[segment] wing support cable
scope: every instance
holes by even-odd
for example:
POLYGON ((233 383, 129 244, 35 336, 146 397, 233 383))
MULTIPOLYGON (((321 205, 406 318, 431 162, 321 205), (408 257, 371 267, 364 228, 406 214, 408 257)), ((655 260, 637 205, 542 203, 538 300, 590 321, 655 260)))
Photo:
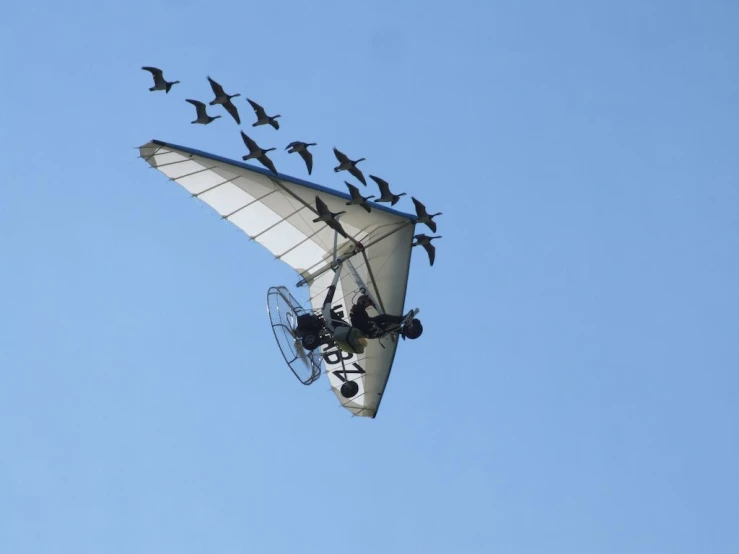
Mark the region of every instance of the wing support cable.
MULTIPOLYGON (((195 175, 203 172, 212 170, 217 168, 217 166, 210 167, 204 167, 191 173, 186 174, 175 177, 168 177, 169 180, 176 182, 181 179, 195 175)), ((192 161, 191 159, 186 161, 192 161)), ((174 163, 180 163, 179 161, 174 163)))
POLYGON ((314 207, 294 193, 288 188, 283 185, 279 180, 274 178, 270 176, 269 179, 272 183, 297 200, 306 207, 310 209, 314 214, 319 215, 315 207, 314 207))
POLYGON ((229 183, 241 177, 238 175, 230 179, 223 181, 204 190, 198 193, 191 194, 191 197, 199 199, 201 195, 209 192, 221 186, 229 183))
POLYGON ((374 290, 377 296, 377 298, 371 293, 364 282, 359 275, 357 270, 350 260, 345 261, 359 289, 360 293, 369 296, 375 306, 378 306, 378 301, 380 309, 379 312, 385 314, 386 312, 380 296, 379 290, 374 280, 365 252, 362 250, 370 276, 374 290))
MULTIPOLYGON (((155 165, 157 166, 150 166, 150 168, 155 169, 160 169, 160 168, 178 164, 190 161, 194 161, 192 153, 183 159, 171 162, 155 165)), ((173 151, 168 152, 173 153, 179 154, 180 153, 173 151)))
POLYGON ((281 220, 279 220, 261 231, 252 237, 250 237, 250 240, 255 240, 262 235, 267 232, 271 230, 277 226, 287 221, 287 220, 305 208, 302 206, 290 214, 286 216, 281 220))
MULTIPOLYGON (((280 259, 287 254, 303 244, 313 239, 321 230, 320 229, 307 236, 299 242, 285 251, 278 255, 274 256, 275 259, 280 259)), ((310 267, 315 267, 315 266, 325 262, 322 260, 316 263, 310 267)))
MULTIPOLYGON (((331 266, 335 273, 331 284, 327 289, 327 293, 322 306, 322 313, 325 324, 329 331, 333 334, 336 328, 333 323, 333 319, 331 306, 338 283, 340 279, 343 266, 345 262, 358 287, 362 290, 368 292, 364 283, 356 270, 350 260, 345 260, 341 258, 337 257, 337 247, 336 243, 339 232, 335 230, 334 261, 331 266)), ((350 380, 349 379, 343 356, 339 356, 341 363, 344 383, 350 380)))
MULTIPOLYGON (((360 248, 355 248, 354 251, 348 253, 337 260, 337 262, 342 262, 352 257, 362 251, 398 232, 407 226, 416 224, 412 221, 408 221, 401 224, 393 230, 363 246, 360 248)), ((298 287, 305 286, 330 269, 333 269, 329 266, 326 266, 303 278, 295 285, 298 287)))
MULTIPOLYGON (((331 284, 328 288, 328 291, 324 300, 322 308, 322 313, 325 325, 332 334, 335 332, 335 327, 333 323, 333 318, 331 312, 331 306, 338 282, 341 276, 342 261, 332 264, 335 274, 331 284)), ((347 374, 345 365, 342 354, 338 356, 341 361, 343 376, 346 383, 347 374)), ((335 231, 336 235, 338 235, 338 231, 335 231)))
POLYGON ((277 191, 273 190, 257 198, 253 198, 253 200, 242 206, 230 213, 220 217, 223 219, 228 219, 240 211, 262 200, 277 191))
POLYGON ((382 314, 386 313, 382 299, 378 288, 376 282, 372 268, 366 253, 364 250, 362 253, 368 273, 374 289, 377 295, 380 308, 382 314))
MULTIPOLYGON (((310 209, 314 214, 319 215, 317 209, 307 202, 301 198, 288 188, 283 185, 279 180, 273 177, 269 177, 270 181, 274 184, 278 186, 287 193, 310 209)), ((356 239, 348 234, 347 238, 353 242, 357 247, 361 247, 361 243, 356 239)))

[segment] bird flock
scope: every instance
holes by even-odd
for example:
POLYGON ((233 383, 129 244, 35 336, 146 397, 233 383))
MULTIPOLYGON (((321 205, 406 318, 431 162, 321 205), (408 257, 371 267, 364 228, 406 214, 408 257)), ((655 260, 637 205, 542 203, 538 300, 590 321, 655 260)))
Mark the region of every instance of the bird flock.
MULTIPOLYGON (((367 200, 373 199, 378 203, 387 203, 394 207, 406 193, 395 194, 391 192, 389 182, 371 174, 369 176, 378 186, 380 195, 362 196, 358 187, 344 180, 351 197, 346 206, 358 205, 369 213, 372 209, 367 200)), ((220 83, 207 76, 214 96, 207 106, 221 106, 241 126, 241 118, 238 108, 231 99, 241 97, 241 93, 227 94, 220 83)), ((267 154, 277 148, 261 148, 256 141, 241 130, 240 135, 249 152, 241 157, 245 161, 253 158, 277 176, 279 175, 273 162, 267 154)), ((364 187, 368 186, 364 174, 356 165, 366 158, 353 160, 334 146, 333 151, 338 163, 333 172, 346 171, 360 182, 364 187)), ((270 125, 277 132, 280 128, 279 120, 280 114, 268 115, 264 107, 251 99, 246 98, 256 118, 251 127, 270 125)), ((316 209, 319 215, 313 222, 322 221, 342 234, 347 236, 336 217, 346 212, 332 213, 321 199, 316 195, 316 209)), ((289 154, 298 153, 304 161, 308 174, 312 174, 313 164, 313 155, 308 148, 318 144, 292 140, 285 149, 289 154)), ((149 92, 163 91, 168 95, 174 85, 182 83, 178 80, 166 81, 160 68, 145 65, 141 69, 151 73, 154 83, 149 92)), ((205 102, 188 98, 184 100, 196 109, 196 118, 190 123, 208 125, 223 115, 209 115, 205 102)), ((435 234, 437 229, 436 222, 432 220, 442 212, 429 214, 424 204, 411 195, 416 211, 417 223, 423 223, 435 234)), ((422 246, 427 252, 432 267, 435 260, 435 248, 431 241, 443 237, 416 234, 412 246, 422 246)))

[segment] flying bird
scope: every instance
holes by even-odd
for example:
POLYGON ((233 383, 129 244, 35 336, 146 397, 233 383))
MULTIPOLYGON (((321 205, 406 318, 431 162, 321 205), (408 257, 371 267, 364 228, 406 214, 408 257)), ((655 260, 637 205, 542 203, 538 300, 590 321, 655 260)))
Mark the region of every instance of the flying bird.
POLYGON ((263 107, 250 99, 247 98, 247 100, 254 110, 257 117, 257 121, 251 125, 254 127, 269 124, 276 130, 279 130, 279 123, 275 120, 281 116, 279 114, 274 116, 268 116, 265 111, 263 107))
POLYGON ((344 211, 334 213, 330 211, 325 203, 321 200, 319 196, 315 196, 316 206, 319 216, 312 221, 317 222, 321 221, 326 223, 330 227, 338 232, 347 239, 348 237, 340 223, 336 218, 338 216, 347 212, 344 211))
POLYGON ((179 80, 170 82, 166 81, 163 77, 163 71, 159 68, 148 66, 144 66, 140 69, 144 70, 149 71, 152 75, 154 82, 154 86, 148 89, 151 91, 157 91, 164 90, 167 95, 173 85, 181 82, 179 80))
POLYGON ((190 99, 186 99, 186 103, 187 102, 193 105, 196 109, 197 119, 196 119, 190 123, 195 124, 202 124, 206 125, 210 123, 216 119, 222 117, 221 115, 212 116, 208 115, 206 109, 206 105, 202 102, 196 100, 190 99))
POLYGON ((308 147, 316 145, 316 143, 307 143, 299 141, 292 141, 285 149, 289 153, 293 153, 298 152, 303 159, 306 165, 309 176, 312 172, 313 160, 312 153, 308 151, 308 147))
POLYGON ((333 150, 336 157, 340 164, 334 168, 335 173, 343 170, 347 170, 365 186, 367 186, 367 184, 363 174, 356 166, 357 163, 365 160, 365 157, 354 161, 350 160, 346 155, 334 147, 333 150))
POLYGON ((414 197, 411 197, 415 205, 417 216, 417 222, 426 224, 431 231, 435 233, 437 229, 436 224, 432 219, 437 216, 442 214, 441 212, 433 214, 428 214, 424 205, 414 197))
POLYGON ((394 194, 390 191, 388 182, 378 177, 371 175, 368 176, 375 181, 379 187, 381 194, 381 196, 374 201, 379 202, 387 202, 391 204, 391 206, 396 204, 402 196, 406 195, 406 193, 394 194))
POLYGON ((346 202, 346 205, 358 205, 362 207, 369 213, 371 212, 371 208, 368 206, 366 201, 375 197, 373 196, 362 197, 357 187, 351 184, 346 181, 344 181, 348 188, 352 198, 350 201, 346 202))
POLYGON ((430 265, 433 266, 435 258, 435 247, 431 243, 432 239, 443 238, 440 236, 430 236, 423 234, 419 234, 414 236, 415 241, 412 245, 413 247, 418 246, 422 246, 426 251, 428 253, 430 265))
POLYGON ((208 105, 216 105, 218 104, 223 105, 226 110, 234 119, 239 125, 241 124, 240 117, 237 109, 230 99, 240 96, 240 93, 229 95, 225 93, 223 87, 218 83, 208 76, 208 80, 214 93, 215 97, 208 105))
POLYGON ((277 148, 273 148, 263 149, 257 145, 255 141, 249 137, 242 131, 241 132, 242 138, 250 153, 241 157, 245 161, 249 159, 255 159, 270 170, 276 175, 279 175, 272 161, 267 157, 266 153, 277 148))

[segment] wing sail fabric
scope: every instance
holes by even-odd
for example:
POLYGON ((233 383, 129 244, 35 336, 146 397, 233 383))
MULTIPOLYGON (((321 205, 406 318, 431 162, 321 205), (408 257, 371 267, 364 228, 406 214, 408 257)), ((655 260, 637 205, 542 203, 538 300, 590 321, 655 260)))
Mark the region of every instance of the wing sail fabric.
MULTIPOLYGON (((356 241, 365 246, 364 252, 352 257, 351 261, 360 277, 375 297, 380 299, 387 313, 403 314, 415 217, 373 204, 371 214, 359 206, 345 206, 350 195, 284 175, 276 176, 261 168, 186 147, 154 140, 140 147, 140 155, 145 161, 209 206, 301 275, 310 285, 311 302, 314 308, 320 309, 334 274, 330 269, 336 233, 323 222, 312 222, 316 218, 315 199, 318 195, 332 212, 346 211, 338 218, 349 238, 338 236, 337 245, 340 253, 354 250, 356 241)), ((386 385, 397 345, 384 339, 385 349, 374 339, 363 354, 348 362, 347 369, 356 373, 336 375, 338 353, 324 352, 324 359, 330 383, 342 406, 358 416, 374 417, 386 385), (347 379, 355 380, 359 390, 348 398, 342 395, 342 386, 347 379)), ((347 318, 357 287, 349 272, 342 275, 334 301, 347 318)), ((353 391, 356 387, 344 387, 344 392, 353 391)))

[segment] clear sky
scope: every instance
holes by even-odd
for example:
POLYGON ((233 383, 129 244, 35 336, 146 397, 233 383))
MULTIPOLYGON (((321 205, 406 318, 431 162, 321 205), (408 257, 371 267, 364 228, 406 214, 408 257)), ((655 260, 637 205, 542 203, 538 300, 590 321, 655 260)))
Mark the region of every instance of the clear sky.
MULTIPOLYGON (((0 552, 6 554, 445 553, 739 553, 739 111, 739 5, 735 1, 509 2, 237 2, 147 1, 124 2, 10 2, 0 21, 0 106, 0 552), (206 127, 191 125, 195 110, 184 99, 211 100, 207 74, 232 91, 249 130, 247 95, 283 117, 281 130, 255 130, 282 172, 305 178, 301 159, 282 150, 292 140, 316 141, 313 181, 344 190, 330 147, 367 159, 363 166, 440 212, 437 264, 431 269, 422 251, 414 252, 406 307, 420 306, 425 336, 402 344, 377 420, 354 418, 340 407, 325 378, 306 389, 283 364, 265 310, 268 286, 297 282, 290 269, 137 157, 136 147, 155 137, 237 159, 245 152, 236 123, 225 117, 206 127), (148 92, 152 79, 140 66, 159 65, 167 78, 182 80, 169 95, 148 92)), ((413 211, 406 196, 398 208, 413 211)))

